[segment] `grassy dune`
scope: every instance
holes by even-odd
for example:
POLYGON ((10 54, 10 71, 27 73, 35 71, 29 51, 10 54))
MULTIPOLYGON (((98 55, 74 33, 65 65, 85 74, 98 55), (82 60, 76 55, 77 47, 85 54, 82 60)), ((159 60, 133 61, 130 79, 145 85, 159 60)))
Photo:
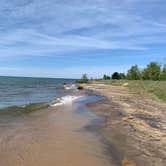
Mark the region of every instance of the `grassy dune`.
POLYGON ((101 83, 113 85, 118 86, 127 86, 132 93, 143 94, 149 94, 152 98, 152 99, 156 100, 160 100, 161 101, 166 102, 166 81, 152 81, 134 80, 128 81, 130 80, 101 80, 99 81, 91 81, 94 83, 101 83))

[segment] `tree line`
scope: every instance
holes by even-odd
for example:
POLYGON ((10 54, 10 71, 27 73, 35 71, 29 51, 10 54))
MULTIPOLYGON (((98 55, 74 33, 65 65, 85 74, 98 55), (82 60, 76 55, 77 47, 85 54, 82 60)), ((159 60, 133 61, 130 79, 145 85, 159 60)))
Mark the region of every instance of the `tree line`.
POLYGON ((127 74, 123 73, 114 72, 111 76, 105 75, 103 77, 104 80, 116 79, 120 79, 135 80, 155 80, 153 81, 162 80, 166 80, 166 65, 161 65, 156 62, 153 62, 149 63, 144 69, 140 69, 137 65, 130 66, 132 67, 127 71, 127 74))
MULTIPOLYGON (((160 80, 166 81, 166 63, 165 65, 161 65, 156 62, 152 62, 148 64, 144 69, 141 69, 137 66, 139 65, 134 65, 128 70, 126 74, 124 73, 115 72, 111 75, 108 75, 104 74, 102 79, 105 80, 109 80, 114 79, 118 80, 122 79, 131 80, 151 80, 155 81, 160 80)), ((87 83, 89 80, 87 76, 86 74, 83 74, 81 79, 76 82, 84 83, 87 83)), ((92 77, 90 80, 93 80, 92 77)))

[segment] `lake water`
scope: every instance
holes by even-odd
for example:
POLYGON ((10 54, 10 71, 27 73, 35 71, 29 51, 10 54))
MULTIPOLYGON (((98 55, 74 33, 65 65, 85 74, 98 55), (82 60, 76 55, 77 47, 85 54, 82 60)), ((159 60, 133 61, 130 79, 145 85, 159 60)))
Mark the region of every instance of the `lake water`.
POLYGON ((51 102, 53 99, 66 95, 67 91, 65 91, 63 84, 66 83, 72 83, 76 81, 74 80, 70 79, 66 79, 46 78, 37 78, 17 77, 0 77, 0 108, 8 107, 10 106, 27 104, 31 103, 44 102, 51 102))

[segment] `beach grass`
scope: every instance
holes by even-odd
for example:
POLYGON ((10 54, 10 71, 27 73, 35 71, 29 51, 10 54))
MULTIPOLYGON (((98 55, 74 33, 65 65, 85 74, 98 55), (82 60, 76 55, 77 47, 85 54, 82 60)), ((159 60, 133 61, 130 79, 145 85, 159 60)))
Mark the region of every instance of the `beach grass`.
POLYGON ((160 100, 161 101, 166 102, 166 81, 161 81, 139 80, 100 80, 98 81, 93 81, 90 83, 99 83, 108 84, 116 86, 124 86, 124 85, 129 88, 130 92, 138 94, 149 94, 152 98, 152 99, 156 100, 160 100))

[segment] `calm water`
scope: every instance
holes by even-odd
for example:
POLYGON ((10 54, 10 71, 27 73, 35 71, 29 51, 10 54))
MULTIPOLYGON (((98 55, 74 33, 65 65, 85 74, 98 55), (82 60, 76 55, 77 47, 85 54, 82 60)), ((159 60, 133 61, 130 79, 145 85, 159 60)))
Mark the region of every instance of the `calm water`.
POLYGON ((63 95, 66 93, 63 87, 63 83, 69 83, 74 82, 74 80, 64 79, 41 78, 34 78, 16 77, 0 77, 0 108, 9 107, 9 106, 26 104, 30 103, 41 102, 49 102, 53 100, 55 98, 63 95))

